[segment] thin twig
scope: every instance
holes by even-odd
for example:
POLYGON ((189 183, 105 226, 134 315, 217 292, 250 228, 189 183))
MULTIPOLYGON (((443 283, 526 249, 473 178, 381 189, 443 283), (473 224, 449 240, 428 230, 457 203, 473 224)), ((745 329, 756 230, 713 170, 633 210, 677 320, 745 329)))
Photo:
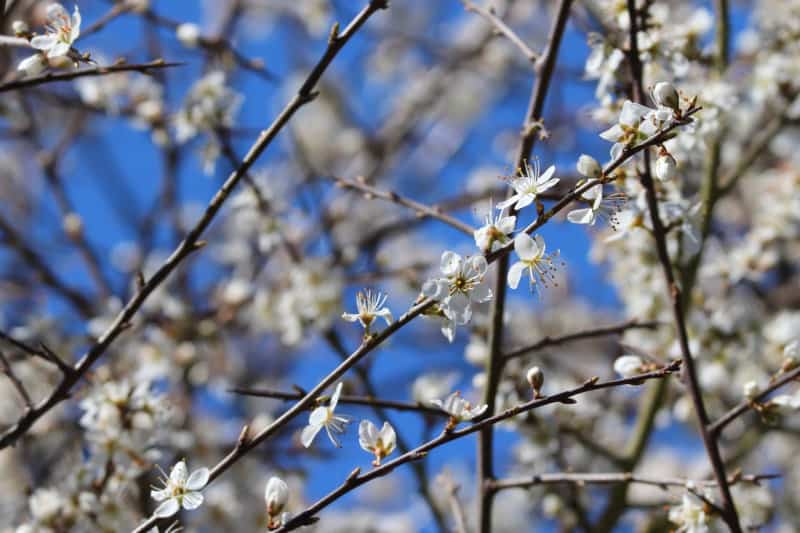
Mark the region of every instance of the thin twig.
POLYGON ((445 430, 440 435, 391 461, 362 474, 354 471, 342 484, 309 507, 291 518, 284 526, 275 531, 283 533, 314 522, 317 513, 347 493, 372 480, 386 475, 402 465, 425 457, 430 451, 454 440, 461 438, 508 419, 543 406, 558 403, 575 403, 574 397, 590 391, 619 387, 625 385, 637 385, 648 380, 664 378, 678 371, 681 365, 681 361, 675 361, 665 368, 631 377, 602 382, 593 377, 580 386, 546 397, 532 400, 505 410, 500 413, 461 429, 449 431, 445 430))
MULTIPOLYGON (((131 321, 150 294, 158 288, 181 263, 187 257, 205 245, 200 239, 238 183, 299 109, 313 100, 317 94, 313 91, 319 80, 341 48, 375 11, 386 8, 386 0, 373 0, 356 17, 347 29, 338 36, 332 37, 325 52, 294 97, 266 130, 262 132, 243 159, 240 165, 228 178, 213 197, 202 216, 164 263, 137 291, 103 334, 77 363, 72 374, 65 376, 53 392, 0 436, 0 449, 12 444, 22 435, 42 416, 56 405, 68 397, 71 389, 79 380, 104 353, 115 339, 129 326, 131 321)), ((223 466, 214 476, 219 475, 227 466, 223 466)))
POLYGON ((596 337, 621 334, 628 330, 637 329, 654 329, 663 324, 656 321, 651 321, 641 322, 636 319, 632 319, 616 325, 607 326, 554 337, 546 336, 535 343, 512 351, 503 355, 503 359, 508 360, 513 359, 544 348, 596 337))
POLYGON ((174 67, 183 65, 183 63, 175 62, 166 62, 162 58, 148 63, 133 64, 119 63, 108 66, 102 66, 66 72, 50 72, 36 76, 32 76, 0 84, 0 93, 45 84, 58 82, 69 81, 83 77, 101 76, 116 73, 130 71, 134 71, 146 73, 151 70, 174 67))
MULTIPOLYGON (((395 401, 382 399, 369 396, 364 396, 342 395, 339 399, 339 403, 383 408, 401 411, 423 413, 427 415, 431 415, 447 417, 446 413, 434 407, 430 407, 417 403, 395 401)), ((305 395, 305 393, 283 391, 259 388, 255 389, 245 388, 230 388, 227 392, 247 396, 262 397, 278 399, 287 401, 294 400, 301 400, 305 395)))
MULTIPOLYGON (((689 343, 687 327, 685 322, 683 301, 681 289, 676 283, 668 251, 663 223, 659 214, 659 207, 650 167, 649 151, 644 151, 644 168, 640 175, 640 180, 645 192, 656 244, 657 255, 661 264, 672 305, 672 310, 684 366, 683 371, 698 420, 703 441, 719 486, 723 510, 722 517, 734 533, 741 533, 741 527, 727 481, 727 477, 717 442, 708 430, 709 420, 689 343)), ((633 77, 634 99, 642 104, 644 97, 644 92, 642 84, 642 67, 639 56, 637 15, 635 0, 626 0, 630 21, 629 35, 630 51, 629 58, 633 77)))
MULTIPOLYGON (((537 474, 533 476, 501 479, 490 482, 490 489, 497 491, 515 488, 527 488, 539 485, 566 484, 589 485, 604 485, 626 483, 650 485, 660 487, 666 490, 669 487, 685 487, 690 483, 700 486, 712 487, 717 485, 716 480, 706 480, 696 481, 685 478, 671 478, 637 475, 630 472, 608 473, 568 473, 537 474)), ((758 483, 762 481, 774 479, 782 476, 774 474, 762 474, 758 475, 741 475, 728 478, 731 485, 742 482, 758 483)))
POLYGON ((751 400, 745 400, 741 402, 736 406, 723 415, 716 421, 709 425, 709 430, 715 438, 719 438, 724 428, 736 419, 754 407, 759 402, 767 398, 769 394, 789 383, 796 380, 800 377, 800 366, 788 372, 783 376, 761 392, 751 400))
POLYGON ((440 221, 472 237, 474 231, 473 227, 443 212, 438 208, 434 206, 429 206, 408 198, 404 197, 393 191, 385 191, 372 186, 361 180, 350 180, 343 178, 333 177, 335 183, 342 188, 358 190, 362 192, 368 197, 376 197, 414 210, 417 215, 421 217, 429 217, 440 221))
POLYGON ((469 0, 461 0, 466 10, 480 15, 490 22, 496 29, 499 32, 508 38, 523 54, 529 62, 536 63, 540 55, 532 50, 515 32, 498 17, 493 7, 486 8, 475 3, 469 0))

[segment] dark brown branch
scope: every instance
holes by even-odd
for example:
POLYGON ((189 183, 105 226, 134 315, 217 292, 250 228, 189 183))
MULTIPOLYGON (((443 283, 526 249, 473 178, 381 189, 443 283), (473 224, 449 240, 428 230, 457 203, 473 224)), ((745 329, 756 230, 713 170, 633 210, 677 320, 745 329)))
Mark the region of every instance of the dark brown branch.
MULTIPOLYGON (((340 404, 349 404, 383 408, 401 411, 422 413, 427 415, 431 415, 447 417, 448 415, 439 409, 416 403, 386 400, 369 396, 364 396, 342 395, 339 399, 340 404)), ((301 400, 305 395, 304 393, 283 391, 267 389, 231 388, 227 392, 248 396, 263 397, 284 400, 301 400)))
MULTIPOLYGON (((184 259, 205 245, 200 239, 238 183, 299 109, 313 100, 316 95, 314 89, 323 74, 340 49, 375 11, 386 8, 386 1, 373 0, 353 21, 341 35, 332 36, 325 52, 295 96, 254 143, 239 166, 226 180, 209 203, 203 215, 165 262, 139 289, 120 312, 106 331, 76 364, 74 373, 65 376, 53 392, 0 436, 0 449, 12 444, 32 426, 40 417, 69 396, 71 389, 78 381, 105 352, 114 340, 126 329, 137 312, 151 293, 162 284, 184 259)), ((228 466, 223 466, 212 475, 212 479, 221 473, 228 466)), ((309 404, 313 396, 308 399, 309 404)))
POLYGON ((546 336, 535 343, 525 347, 519 348, 503 355, 505 360, 513 359, 544 348, 581 340, 602 336, 622 334, 626 331, 634 329, 656 329, 661 323, 654 321, 640 322, 636 319, 632 319, 619 324, 586 330, 578 332, 555 337, 546 336))
POLYGON ((58 73, 50 72, 40 75, 28 77, 0 84, 0 93, 45 84, 58 82, 69 81, 82 77, 101 76, 120 72, 133 71, 145 73, 151 70, 180 66, 184 63, 172 62, 165 62, 162 58, 148 63, 136 64, 127 64, 123 62, 108 66, 101 67, 101 66, 79 70, 58 73))
POLYGON ((478 14, 490 22, 496 29, 500 33, 509 39, 523 54, 529 62, 534 63, 540 58, 539 54, 535 52, 509 27, 499 18, 492 7, 485 8, 469 0, 461 0, 466 10, 478 14))
POLYGON ((632 377, 601 382, 596 378, 591 378, 581 385, 554 395, 532 400, 508 409, 464 428, 450 431, 443 431, 440 435, 391 461, 362 474, 357 468, 342 484, 302 512, 294 516, 282 527, 275 531, 283 533, 314 522, 317 513, 347 493, 372 480, 388 474, 400 466, 425 457, 431 450, 457 439, 461 438, 508 419, 543 406, 556 403, 576 403, 573 397, 591 391, 619 387, 625 385, 637 385, 648 380, 664 378, 679 370, 682 362, 674 361, 668 366, 662 369, 632 377))
POLYGON ((334 180, 337 185, 343 188, 352 189, 363 192, 368 197, 375 197, 412 209, 420 217, 429 217, 440 221, 462 232, 471 237, 473 236, 474 228, 467 224, 441 211, 439 208, 426 205, 411 199, 402 196, 392 191, 385 191, 372 186, 363 181, 335 177, 334 180))
MULTIPOLYGON (((634 474, 630 472, 621 472, 619 473, 566 473, 538 474, 528 477, 510 478, 493 481, 489 485, 492 490, 496 491, 514 488, 526 488, 539 485, 568 484, 586 485, 591 484, 595 485, 626 484, 632 483, 656 486, 666 490, 670 486, 686 488, 687 483, 692 482, 697 485, 712 487, 717 485, 716 481, 712 480, 695 481, 691 479, 644 476, 634 474)), ((740 482, 758 483, 762 481, 774 479, 782 476, 774 474, 761 474, 759 475, 742 475, 731 477, 728 481, 731 485, 740 482)))
MULTIPOLYGON (((676 283, 667 247, 665 229, 659 213, 658 201, 651 173, 649 151, 644 151, 644 168, 640 175, 640 180, 645 192, 656 244, 657 254, 662 267, 667 288, 672 304, 672 310, 684 365, 683 373, 689 390, 699 424, 701 436, 719 486, 723 509, 722 518, 734 533, 741 533, 741 527, 728 484, 724 465, 717 442, 708 429, 709 419, 704 403, 693 356, 691 352, 685 320, 683 298, 681 288, 676 283)), ((633 79, 634 99, 640 103, 644 101, 644 90, 642 84, 642 66, 640 61, 637 38, 638 28, 635 0, 626 0, 630 20, 629 37, 630 48, 629 58, 633 79)))
POLYGON ((722 416, 716 421, 709 425, 709 430, 714 437, 718 439, 725 427, 739 417, 751 409, 754 405, 763 400, 771 393, 789 383, 796 380, 800 377, 800 366, 788 372, 783 376, 761 392, 751 400, 746 400, 741 402, 722 416))

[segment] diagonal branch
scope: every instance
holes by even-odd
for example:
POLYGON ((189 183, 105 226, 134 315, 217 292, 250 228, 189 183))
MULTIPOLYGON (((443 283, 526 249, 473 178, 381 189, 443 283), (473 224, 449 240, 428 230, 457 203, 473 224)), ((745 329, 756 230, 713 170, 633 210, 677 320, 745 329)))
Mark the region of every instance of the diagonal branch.
POLYGON ((148 63, 134 64, 127 64, 123 62, 108 66, 101 66, 85 69, 58 73, 50 72, 40 75, 27 77, 0 84, 0 93, 45 84, 58 82, 69 81, 83 77, 101 76, 120 72, 133 71, 145 73, 151 70, 167 68, 183 65, 178 62, 165 62, 162 58, 148 63))

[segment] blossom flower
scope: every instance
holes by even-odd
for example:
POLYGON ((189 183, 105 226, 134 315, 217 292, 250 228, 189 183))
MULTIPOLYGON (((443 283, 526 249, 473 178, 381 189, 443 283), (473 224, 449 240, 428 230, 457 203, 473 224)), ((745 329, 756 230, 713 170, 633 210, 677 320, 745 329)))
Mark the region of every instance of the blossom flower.
POLYGON ((538 195, 556 185, 561 179, 553 177, 555 170, 555 166, 551 165, 541 174, 538 159, 532 168, 526 161, 524 171, 520 170, 520 175, 510 181, 516 193, 496 206, 501 210, 513 205, 513 210, 519 210, 533 203, 538 195))
POLYGON ((178 512, 182 506, 186 511, 198 508, 203 502, 204 498, 200 491, 205 487, 208 482, 210 473, 209 469, 205 467, 197 469, 188 475, 187 467, 184 460, 181 460, 172 467, 169 477, 164 480, 164 488, 151 491, 151 497, 161 503, 154 512, 154 516, 161 518, 172 516, 178 512))
POLYGON ((568 221, 578 224, 583 224, 594 225, 598 218, 603 199, 603 190, 602 183, 592 187, 584 193, 583 197, 590 200, 593 198, 593 202, 591 207, 572 210, 567 215, 568 221))
POLYGON ((621 154, 623 149, 647 138, 655 134, 659 130, 656 121, 652 120, 655 110, 628 100, 624 102, 617 124, 599 134, 601 138, 615 143, 611 150, 612 159, 617 159, 621 154))
POLYGON ((200 39, 201 30, 196 24, 190 23, 183 23, 176 27, 176 37, 186 48, 194 48, 198 46, 200 39))
POLYGON ((613 367, 615 372, 624 378, 630 378, 639 374, 643 371, 644 363, 640 357, 633 355, 623 355, 615 360, 613 367))
POLYGON ((456 391, 449 395, 444 400, 436 399, 432 400, 431 404, 439 408, 450 416, 450 422, 447 427, 453 428, 458 423, 472 420, 482 415, 489 408, 486 404, 474 406, 467 400, 461 397, 460 392, 456 391))
POLYGON ((336 435, 338 433, 344 433, 347 425, 351 420, 348 416, 336 415, 334 411, 338 403, 343 384, 339 382, 336 387, 328 406, 320 406, 314 409, 310 415, 308 425, 302 430, 301 441, 304 447, 309 447, 320 430, 324 427, 333 445, 337 447, 342 447, 336 435))
POLYGON ((276 529, 282 525, 285 513, 283 512, 288 502, 289 494, 289 488, 285 481, 277 477, 273 476, 268 481, 265 488, 265 500, 268 519, 267 529, 276 529))
POLYGON ((531 288, 537 287, 537 283, 545 286, 554 280, 555 265, 553 263, 553 255, 547 254, 545 243, 542 237, 537 235, 534 239, 524 232, 518 234, 514 240, 514 249, 520 259, 509 268, 507 280, 510 287, 516 289, 523 273, 527 268, 529 275, 531 288))
POLYGON ((43 51, 48 58, 53 58, 67 55, 80 34, 81 16, 77 4, 71 17, 61 4, 55 3, 49 5, 47 9, 47 18, 48 22, 46 35, 33 37, 30 44, 33 48, 43 51))
POLYGON ((705 507, 701 501, 688 493, 683 496, 681 504, 670 509, 668 517, 669 521, 679 526, 678 532, 689 533, 708 533, 710 518, 705 511, 705 507))
POLYGON ((373 454, 376 457, 372 464, 379 467, 381 460, 391 454, 394 450, 396 446, 396 434, 394 428, 386 421, 380 430, 369 420, 362 420, 359 425, 359 445, 366 451, 373 454))
POLYGON ((516 224, 516 216, 507 216, 503 210, 495 214, 492 209, 485 217, 484 225, 478 229, 474 231, 473 235, 477 247, 484 253, 492 252, 500 248, 510 240, 509 235, 514 231, 516 224))
POLYGON ((456 325, 462 325, 468 323, 472 314, 471 303, 482 303, 491 299, 492 293, 484 279, 488 266, 486 259, 482 255, 463 257, 451 251, 445 251, 441 258, 441 271, 445 277, 426 281, 422 288, 423 295, 439 302, 441 310, 445 317, 456 325))
POLYGON ((232 126, 236 115, 242 103, 242 96, 226 85, 226 76, 224 71, 217 70, 209 73, 195 83, 190 90, 182 107, 175 118, 176 135, 179 142, 185 142, 202 132, 212 132, 219 128, 228 128, 232 126))
POLYGON ((379 292, 374 292, 369 289, 357 292, 356 300, 358 313, 343 313, 342 318, 349 322, 359 321, 364 328, 366 333, 369 333, 370 327, 376 318, 380 317, 384 319, 388 325, 392 323, 393 318, 390 310, 384 306, 387 296, 379 292))
POLYGON ((53 3, 47 7, 47 34, 34 36, 30 42, 31 46, 41 52, 32 55, 20 62, 17 69, 29 75, 35 75, 43 71, 47 66, 60 67, 70 66, 71 62, 67 57, 72 49, 72 45, 80 34, 81 16, 77 5, 71 17, 61 4, 53 3))

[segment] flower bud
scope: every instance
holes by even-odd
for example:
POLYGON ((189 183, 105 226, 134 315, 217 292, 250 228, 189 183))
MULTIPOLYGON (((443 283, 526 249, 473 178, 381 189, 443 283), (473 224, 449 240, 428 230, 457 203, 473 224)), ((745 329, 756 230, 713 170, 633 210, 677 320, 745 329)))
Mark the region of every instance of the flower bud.
POLYGON ((71 212, 64 216, 62 223, 63 225, 63 229, 67 236, 73 239, 79 238, 83 231, 83 223, 81 217, 77 213, 71 212))
POLYGON ((657 158, 655 165, 655 175, 659 180, 664 181, 672 180, 677 175, 677 161, 669 154, 665 152, 657 158))
POLYGON ((17 36, 21 36, 29 32, 29 28, 27 23, 21 20, 15 20, 12 24, 12 29, 17 36))
POLYGON ((268 521, 268 529, 275 529, 281 525, 281 521, 280 517, 288 501, 289 495, 288 485, 280 478, 273 476, 268 480, 265 490, 265 501, 267 509, 268 521))
POLYGON ((760 390, 758 384, 754 381, 747 381, 743 386, 743 393, 745 397, 749 400, 754 399, 759 394, 760 390))
POLYGON ((613 367, 618 374, 624 378, 629 378, 637 375, 641 373, 643 366, 643 362, 638 356, 632 355, 623 355, 615 360, 613 367))
POLYGON ((526 378, 528 382, 534 391, 535 395, 538 397, 544 382, 544 376, 542 370, 538 366, 534 366, 529 369, 526 374, 526 378))
POLYGON ((599 178, 602 173, 602 168, 596 159, 583 153, 580 157, 577 164, 577 171, 583 176, 589 178, 599 178))
POLYGON ((658 106, 667 107, 675 110, 679 110, 679 97, 676 89, 670 82, 658 82, 653 89, 653 99, 658 106))
POLYGON ((176 37, 182 44, 188 48, 196 48, 200 39, 200 29, 196 24, 188 23, 182 23, 176 29, 176 37))

